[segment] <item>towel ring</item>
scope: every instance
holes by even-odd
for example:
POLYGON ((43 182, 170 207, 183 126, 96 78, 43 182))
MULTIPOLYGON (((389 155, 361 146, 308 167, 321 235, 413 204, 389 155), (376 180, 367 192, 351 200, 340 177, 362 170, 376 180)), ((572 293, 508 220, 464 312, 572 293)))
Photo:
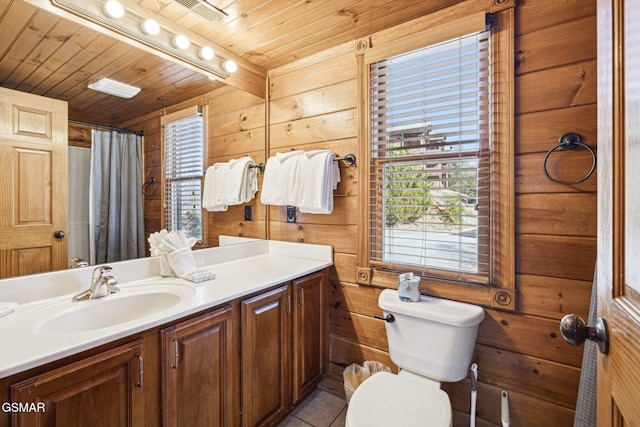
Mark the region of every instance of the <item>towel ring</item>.
POLYGON ((142 193, 145 199, 147 199, 151 197, 156 193, 157 187, 156 182, 154 177, 151 177, 148 181, 143 184, 142 189, 142 193), (149 193, 148 189, 151 185, 151 190, 149 193))
POLYGON ((595 152, 592 148, 581 141, 580 135, 573 133, 566 133, 559 138, 559 143, 548 151, 544 158, 543 165, 543 170, 545 174, 550 180, 559 184, 570 185, 574 185, 582 182, 589 178, 595 170, 597 161, 595 152), (588 173, 581 179, 574 181, 565 181, 554 178, 549 173, 547 169, 547 162, 550 155, 558 149, 569 150, 575 149, 577 146, 581 146, 589 151, 592 157, 592 164, 588 173))

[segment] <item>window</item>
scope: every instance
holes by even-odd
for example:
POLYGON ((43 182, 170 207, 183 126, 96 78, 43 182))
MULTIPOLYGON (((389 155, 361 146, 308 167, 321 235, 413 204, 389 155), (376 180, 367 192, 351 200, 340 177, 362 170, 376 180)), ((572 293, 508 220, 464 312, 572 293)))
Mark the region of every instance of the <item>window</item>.
POLYGON ((490 30, 485 30, 372 63, 369 67, 370 111, 370 258, 373 266, 401 266, 430 275, 487 283, 489 274, 490 224, 490 106, 490 30))
POLYGON ((359 192, 364 195, 364 209, 358 225, 359 244, 355 280, 360 284, 396 288, 398 274, 410 271, 422 275, 428 293, 447 298, 511 310, 516 308, 515 276, 514 173, 514 101, 515 5, 514 1, 464 0, 456 4, 356 40, 355 51, 358 68, 358 97, 364 104, 359 110, 361 149, 369 164, 358 169, 359 192))
POLYGON ((176 230, 181 230, 189 237, 194 237, 199 240, 203 240, 202 210, 201 206, 205 140, 204 133, 204 123, 202 111, 198 109, 187 113, 179 111, 177 117, 168 116, 163 120, 164 132, 164 202, 163 211, 164 225, 169 231, 176 230))

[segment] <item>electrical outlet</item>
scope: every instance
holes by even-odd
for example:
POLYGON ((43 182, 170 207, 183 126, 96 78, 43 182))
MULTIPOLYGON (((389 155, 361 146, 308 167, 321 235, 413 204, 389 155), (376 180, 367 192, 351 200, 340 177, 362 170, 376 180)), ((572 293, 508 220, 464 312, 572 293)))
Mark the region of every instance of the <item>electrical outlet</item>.
POLYGON ((295 207, 293 206, 287 206, 287 222, 290 223, 295 223, 296 221, 296 214, 295 207))
POLYGON ((244 220, 247 221, 252 221, 252 206, 248 205, 245 205, 244 208, 244 220))

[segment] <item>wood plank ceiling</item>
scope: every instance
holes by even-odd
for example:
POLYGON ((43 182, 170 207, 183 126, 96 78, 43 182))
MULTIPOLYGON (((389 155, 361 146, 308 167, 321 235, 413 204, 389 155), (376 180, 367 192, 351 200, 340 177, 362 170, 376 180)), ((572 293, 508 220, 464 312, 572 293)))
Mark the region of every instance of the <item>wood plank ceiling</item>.
MULTIPOLYGON (((37 6, 38 1, 0 0, 0 86, 69 101, 69 119, 109 125, 114 125, 210 91, 223 84, 166 59, 149 53, 84 26, 57 16, 37 6), (103 77, 108 77, 143 88, 141 93, 129 100, 106 95, 87 89, 87 85, 103 77)), ((209 23, 172 0, 133 0, 152 14, 159 14, 266 70, 272 69, 338 44, 348 42, 461 0, 426 0, 404 1, 368 0, 210 0, 211 4, 225 12, 229 16, 218 23, 209 23)))

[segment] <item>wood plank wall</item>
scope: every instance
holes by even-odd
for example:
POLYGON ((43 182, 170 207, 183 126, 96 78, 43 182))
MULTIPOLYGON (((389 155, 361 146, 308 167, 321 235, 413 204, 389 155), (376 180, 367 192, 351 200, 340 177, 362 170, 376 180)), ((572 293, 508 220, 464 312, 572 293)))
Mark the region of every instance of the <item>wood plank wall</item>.
MULTIPOLYGON (((252 157, 257 164, 266 162, 265 155, 265 100, 234 88, 219 89, 211 93, 209 104, 209 124, 208 134, 209 138, 207 164, 211 165, 217 162, 223 162, 247 155, 252 157)), ((266 238, 266 207, 260 203, 259 197, 256 198, 246 205, 230 206, 226 212, 209 212, 208 217, 208 246, 218 246, 218 235, 223 234, 243 237, 266 238), (245 206, 249 206, 252 212, 250 220, 245 220, 245 206)), ((258 173, 258 183, 260 189, 262 178, 262 173, 258 173)))
MULTIPOLYGON (((596 31, 595 0, 520 0, 516 10, 516 165, 515 172, 516 190, 517 310, 512 313, 489 309, 480 329, 475 355, 480 375, 476 426, 500 426, 500 389, 510 392, 511 426, 572 426, 583 350, 569 347, 558 334, 558 321, 564 314, 573 312, 587 317, 596 250, 596 175, 579 185, 568 186, 551 183, 542 172, 542 160, 564 132, 578 132, 589 146, 596 147, 596 31)), ((362 158, 354 166, 340 165, 342 180, 335 192, 333 215, 313 215, 297 213, 297 223, 287 223, 285 208, 269 207, 269 221, 245 222, 242 207, 231 208, 227 213, 209 214, 208 244, 216 245, 219 233, 264 238, 265 226, 271 239, 333 245, 335 265, 331 279, 330 378, 340 383, 345 365, 376 359, 391 366, 383 324, 372 317, 380 312, 377 303, 380 288, 356 285, 355 270, 357 245, 358 197, 357 168, 367 164, 362 158)), ((339 155, 358 153, 356 67, 352 43, 335 47, 278 68, 269 72, 269 155, 293 149, 331 149, 339 155)), ((250 153, 257 162, 264 160, 257 142, 264 140, 264 127, 259 118, 264 115, 264 104, 258 98, 246 97, 239 91, 220 90, 205 95, 199 100, 209 104, 208 164, 250 153)), ((158 112, 120 125, 145 131, 145 178, 160 177, 160 124, 158 112)), ((588 170, 588 157, 579 150, 554 154, 549 160, 549 170, 563 180, 575 179, 588 170)), ((455 426, 469 425, 469 379, 457 383, 443 385, 453 401, 455 426)), ((160 190, 145 203, 147 232, 160 228, 160 190)), ((264 209, 257 200, 251 204, 257 219, 264 209)))
MULTIPOLYGON (((208 117, 206 166, 247 155, 251 156, 256 163, 265 162, 265 101, 261 98, 232 87, 223 87, 163 110, 119 124, 118 126, 144 131, 144 178, 146 182, 153 177, 156 181, 156 191, 149 197, 145 197, 145 230, 147 235, 161 229, 162 191, 160 187, 162 179, 161 125, 160 115, 177 111, 195 105, 207 106, 208 117)), ((207 236, 205 246, 218 246, 218 235, 223 234, 245 237, 265 238, 266 209, 257 198, 248 204, 252 210, 252 220, 246 221, 244 214, 244 206, 232 206, 225 212, 207 212, 206 232, 207 236)), ((147 187, 146 192, 152 194, 152 187, 147 187)), ((259 186, 261 181, 261 174, 259 174, 259 186)))
MULTIPOLYGON (((569 186, 552 183, 543 175, 542 162, 546 153, 564 132, 578 132, 589 146, 596 147, 596 24, 594 0, 524 0, 518 2, 516 13, 516 179, 517 310, 513 313, 487 309, 487 316, 480 329, 475 355, 480 374, 477 419, 478 426, 500 425, 500 390, 506 389, 511 397, 511 426, 572 426, 580 372, 582 350, 569 347, 558 333, 558 321, 566 312, 587 315, 596 252, 596 175, 579 185, 569 186)), ((377 299, 380 289, 355 284, 354 271, 358 238, 356 229, 358 196, 357 169, 367 164, 363 158, 354 166, 341 165, 342 181, 335 193, 335 206, 333 215, 298 215, 296 224, 286 223, 284 208, 270 207, 269 233, 272 239, 334 245, 335 256, 331 300, 330 377, 340 382, 343 368, 354 361, 377 360, 390 364, 383 324, 372 317, 378 313, 377 299)), ((269 108, 270 156, 279 150, 328 148, 340 155, 357 151, 356 63, 351 45, 342 45, 270 71, 269 108)), ((577 150, 555 154, 549 158, 549 170, 565 180, 576 179, 588 171, 589 157, 577 150)), ((443 386, 452 398, 456 426, 468 425, 469 400, 469 380, 443 386)))

